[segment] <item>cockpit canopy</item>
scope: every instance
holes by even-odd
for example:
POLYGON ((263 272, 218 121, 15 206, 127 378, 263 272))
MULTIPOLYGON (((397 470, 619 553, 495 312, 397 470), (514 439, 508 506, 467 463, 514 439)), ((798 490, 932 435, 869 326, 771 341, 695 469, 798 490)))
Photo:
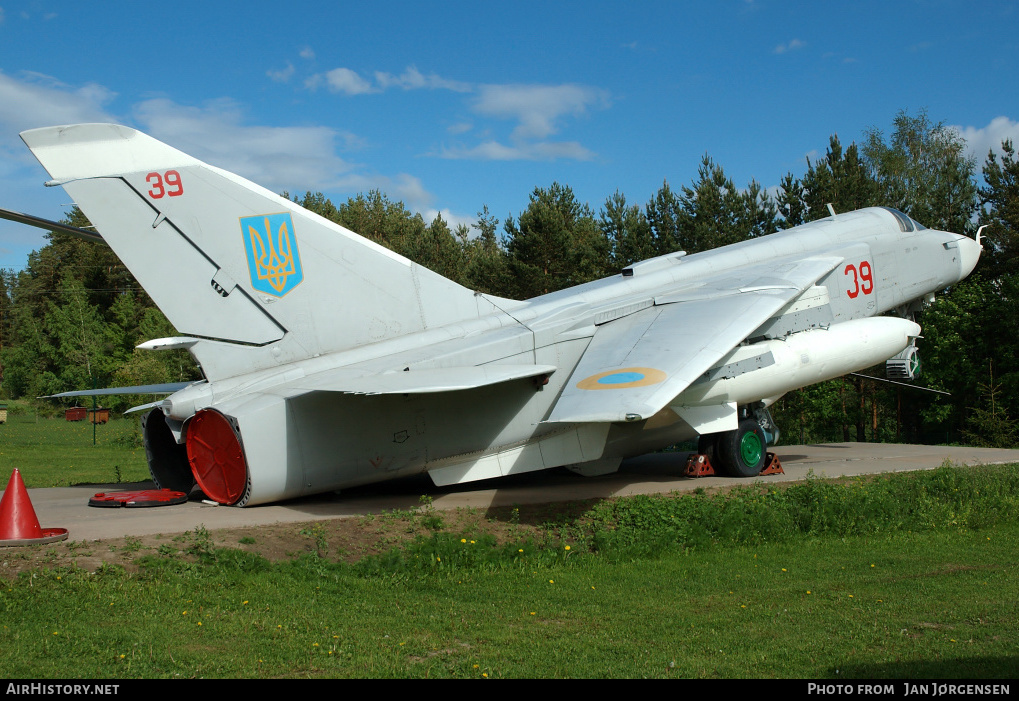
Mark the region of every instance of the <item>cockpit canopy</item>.
POLYGON ((902 212, 896 209, 888 207, 879 207, 892 214, 895 218, 902 232, 906 233, 916 231, 921 231, 926 230, 926 227, 912 219, 902 212))

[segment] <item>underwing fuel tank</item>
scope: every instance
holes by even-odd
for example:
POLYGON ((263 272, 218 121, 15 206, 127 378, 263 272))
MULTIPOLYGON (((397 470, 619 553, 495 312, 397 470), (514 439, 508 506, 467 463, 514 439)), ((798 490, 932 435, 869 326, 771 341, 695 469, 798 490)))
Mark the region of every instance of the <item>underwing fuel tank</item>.
POLYGON ((677 397, 671 404, 685 406, 733 402, 742 405, 781 395, 786 392, 880 364, 904 350, 920 333, 920 327, 914 322, 896 317, 874 317, 849 321, 823 329, 811 330, 793 334, 784 339, 774 339, 739 347, 723 360, 720 365, 677 397))

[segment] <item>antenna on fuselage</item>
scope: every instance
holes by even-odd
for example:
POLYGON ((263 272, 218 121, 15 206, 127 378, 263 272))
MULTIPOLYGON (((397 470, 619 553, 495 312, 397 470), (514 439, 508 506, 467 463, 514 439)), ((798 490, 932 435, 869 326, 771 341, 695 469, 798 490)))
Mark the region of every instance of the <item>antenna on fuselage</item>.
POLYGON ((830 213, 832 218, 836 220, 837 216, 832 204, 833 203, 827 203, 826 205, 828 210, 830 213))

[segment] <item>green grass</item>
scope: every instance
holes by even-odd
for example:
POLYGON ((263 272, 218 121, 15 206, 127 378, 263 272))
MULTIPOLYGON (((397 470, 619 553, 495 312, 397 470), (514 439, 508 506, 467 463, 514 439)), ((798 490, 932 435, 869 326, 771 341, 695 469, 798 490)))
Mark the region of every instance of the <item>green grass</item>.
POLYGON ((782 490, 744 489, 727 496, 669 495, 602 502, 580 518, 546 524, 544 535, 526 543, 497 543, 488 536, 438 530, 390 553, 348 564, 310 553, 277 564, 234 549, 215 549, 203 528, 140 560, 141 570, 40 570, 25 574, 0 589, 0 674, 10 678, 258 677, 651 678, 1013 678, 1019 670, 1019 528, 1013 507, 1019 493, 1014 466, 945 468, 842 483, 814 480, 782 490))
POLYGON ((29 413, 10 416, 5 424, 0 424, 0 478, 5 486, 13 470, 17 467, 27 487, 49 487, 88 483, 134 482, 149 479, 144 448, 141 441, 139 420, 135 418, 113 418, 108 423, 95 425, 95 445, 93 445, 93 425, 87 421, 69 422, 61 418, 44 418, 29 413))
POLYGON ((715 549, 634 560, 624 566, 594 555, 552 565, 521 562, 501 569, 436 568, 426 576, 358 575, 352 568, 311 558, 275 565, 235 552, 221 552, 217 561, 198 565, 179 558, 161 558, 137 576, 117 571, 46 571, 19 579, 1 592, 0 673, 9 678, 258 677, 659 677, 986 678, 1015 676, 1019 590, 1015 559, 1019 526, 1010 524, 979 532, 941 531, 715 549))

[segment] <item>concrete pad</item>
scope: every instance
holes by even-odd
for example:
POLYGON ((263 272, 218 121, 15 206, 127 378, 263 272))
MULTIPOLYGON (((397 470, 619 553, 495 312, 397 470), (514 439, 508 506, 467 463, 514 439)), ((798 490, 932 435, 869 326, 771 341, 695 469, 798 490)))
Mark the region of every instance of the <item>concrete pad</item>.
POLYGON ((1019 450, 942 446, 853 443, 774 447, 786 473, 750 479, 716 477, 692 478, 681 476, 689 453, 656 453, 625 461, 618 473, 588 479, 560 469, 448 487, 435 487, 426 475, 282 503, 243 508, 210 505, 196 499, 180 505, 149 508, 102 508, 88 506, 89 499, 98 492, 152 488, 151 483, 94 485, 27 490, 42 528, 67 528, 72 541, 89 541, 165 533, 174 535, 203 526, 208 530, 342 518, 389 510, 417 508, 422 495, 430 495, 434 509, 477 508, 604 498, 637 494, 664 493, 737 484, 768 483, 802 480, 810 474, 820 477, 837 477, 936 468, 947 460, 960 465, 1019 463, 1019 450))

